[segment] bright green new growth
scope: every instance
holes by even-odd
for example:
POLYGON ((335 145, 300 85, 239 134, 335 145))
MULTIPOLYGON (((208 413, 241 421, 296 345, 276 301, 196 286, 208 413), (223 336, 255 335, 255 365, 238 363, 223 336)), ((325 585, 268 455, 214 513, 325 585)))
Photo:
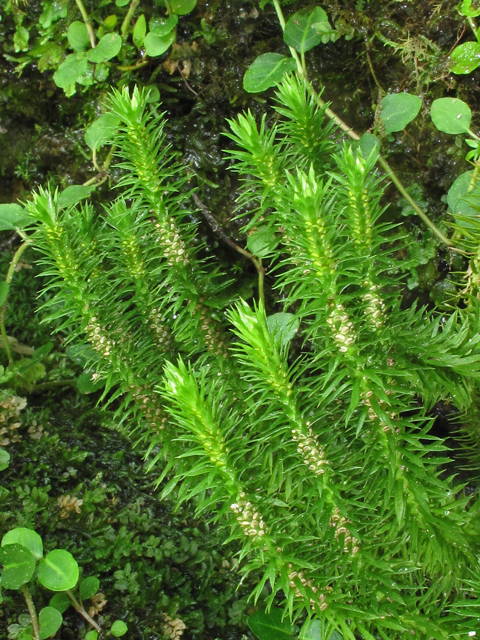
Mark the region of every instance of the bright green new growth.
POLYGON ((145 93, 114 93, 109 100, 110 113, 121 122, 112 140, 124 171, 119 199, 96 215, 89 204, 58 211, 57 195, 41 190, 27 208, 41 224, 37 233, 50 288, 58 292, 49 304, 53 318, 61 318, 69 340, 80 338, 91 346, 91 364, 105 384, 105 401, 121 398, 120 423, 147 448, 152 468, 161 459, 163 468, 158 482, 169 476, 163 495, 177 489, 177 501, 196 498, 199 511, 209 510, 239 542, 243 571, 262 571, 254 598, 269 584, 271 604, 280 596, 292 616, 313 616, 323 621, 322 634, 326 639, 335 628, 346 638, 460 638, 478 626, 477 588, 468 581, 478 569, 478 508, 441 469, 448 460, 444 443, 428 434, 431 422, 426 413, 439 398, 451 401, 462 411, 471 406, 475 381, 480 375, 478 301, 473 296, 465 307, 446 316, 417 307, 403 311, 394 250, 402 244, 394 225, 384 221, 380 202, 384 187, 375 172, 374 160, 334 141, 332 125, 325 124, 323 111, 305 82, 286 75, 276 94, 279 123, 268 130, 264 119, 259 128, 250 113, 229 123, 236 148, 230 153, 246 185, 240 201, 256 211, 246 228, 267 226, 279 242, 272 251, 270 280, 284 306, 282 315, 267 314, 263 300, 252 306, 227 294, 225 280, 208 260, 201 259, 189 213, 185 183, 163 138, 164 118, 148 110, 145 93))

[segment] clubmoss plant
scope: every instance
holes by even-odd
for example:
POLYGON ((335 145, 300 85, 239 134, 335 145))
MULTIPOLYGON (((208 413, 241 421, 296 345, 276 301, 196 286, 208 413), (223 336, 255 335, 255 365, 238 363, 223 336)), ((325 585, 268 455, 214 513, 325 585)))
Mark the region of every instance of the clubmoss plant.
POLYGON ((26 207, 37 223, 36 244, 55 295, 47 304, 69 341, 80 340, 89 346, 91 367, 105 384, 104 401, 120 403, 119 423, 145 445, 160 482, 167 478, 163 496, 177 487, 177 500, 196 499, 199 512, 207 510, 242 544, 238 559, 245 573, 257 569, 264 573, 253 594, 256 599, 267 584, 271 603, 280 600, 291 617, 322 620, 322 639, 336 629, 346 638, 462 638, 479 628, 477 589, 471 578, 478 569, 478 511, 476 499, 443 470, 448 458, 445 443, 431 435, 429 411, 438 400, 452 401, 460 411, 472 405, 472 386, 480 374, 478 298, 468 293, 469 303, 446 314, 416 306, 403 310, 396 254, 403 241, 400 230, 383 216, 383 183, 376 173, 375 159, 335 139, 336 131, 325 119, 326 106, 320 104, 305 80, 286 74, 276 93, 279 122, 269 129, 248 113, 230 122, 234 168, 245 182, 240 201, 254 212, 245 227, 251 249, 270 265, 267 285, 276 295, 276 307, 266 303, 260 287, 258 301, 230 300, 225 290, 232 280, 200 252, 184 178, 163 138, 164 118, 149 109, 144 92, 115 92, 109 99, 109 111, 120 121, 112 140, 123 172, 118 200, 96 213, 90 204, 60 208, 58 194, 40 189, 26 207))

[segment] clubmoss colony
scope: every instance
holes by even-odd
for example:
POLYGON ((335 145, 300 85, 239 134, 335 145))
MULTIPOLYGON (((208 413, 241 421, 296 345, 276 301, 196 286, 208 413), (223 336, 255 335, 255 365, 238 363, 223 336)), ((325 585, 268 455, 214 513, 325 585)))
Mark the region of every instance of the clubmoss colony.
POLYGON ((97 214, 89 204, 59 210, 57 194, 40 190, 27 207, 39 223, 36 236, 49 286, 57 294, 49 303, 52 318, 61 318, 70 340, 82 340, 90 350, 90 364, 105 383, 105 402, 121 399, 120 422, 149 451, 152 469, 160 465, 159 482, 167 478, 164 496, 176 488, 178 500, 196 499, 199 512, 207 510, 241 542, 240 560, 244 571, 263 570, 255 595, 268 585, 271 603, 280 597, 293 617, 312 616, 322 619, 325 639, 336 628, 347 638, 461 638, 478 629, 477 586, 473 580, 478 567, 478 504, 440 470, 447 460, 445 444, 430 435, 429 410, 437 400, 452 401, 461 412, 470 408, 480 367, 477 285, 462 294, 463 305, 449 313, 401 308, 401 290, 392 247, 401 245, 401 230, 383 220, 381 201, 384 184, 375 172, 375 162, 339 140, 306 82, 286 75, 276 94, 277 124, 269 130, 247 113, 230 122, 234 168, 245 180, 240 202, 256 210, 245 229, 267 239, 257 256, 269 258, 271 281, 284 310, 268 314, 261 294, 254 305, 241 301, 225 310, 225 290, 232 279, 200 256, 182 175, 163 139, 164 118, 148 109, 144 93, 113 93, 108 108, 121 124, 112 139, 123 173, 120 198, 97 214))

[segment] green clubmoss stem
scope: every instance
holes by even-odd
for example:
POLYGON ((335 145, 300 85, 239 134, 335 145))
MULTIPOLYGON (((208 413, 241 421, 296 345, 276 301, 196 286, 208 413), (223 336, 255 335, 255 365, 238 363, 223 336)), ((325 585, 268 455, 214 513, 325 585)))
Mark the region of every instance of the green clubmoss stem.
POLYGON ((22 245, 17 250, 10 263, 5 282, 8 288, 7 291, 7 295, 3 303, 0 307, 0 329, 9 364, 13 364, 13 358, 5 328, 5 320, 8 298, 8 290, 16 267, 23 253, 29 245, 31 245, 33 241, 33 237, 26 239, 22 245))

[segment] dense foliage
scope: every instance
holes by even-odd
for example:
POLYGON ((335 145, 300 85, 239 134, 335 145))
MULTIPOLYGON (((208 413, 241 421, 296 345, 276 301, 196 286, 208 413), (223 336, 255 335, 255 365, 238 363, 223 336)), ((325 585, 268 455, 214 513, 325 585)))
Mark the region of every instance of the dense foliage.
MULTIPOLYGON (((39 188, 20 205, 0 205, 0 228, 15 230, 22 239, 0 288, 0 324, 6 355, 0 381, 4 385, 0 465, 10 491, 2 490, 2 533, 17 526, 41 531, 48 549, 60 546, 72 552, 88 575, 98 575, 110 601, 115 590, 124 597, 105 614, 99 597, 90 611, 107 630, 116 616, 126 620, 132 632, 157 637, 197 636, 245 621, 246 597, 230 605, 239 570, 245 594, 252 591, 249 626, 260 639, 298 636, 303 640, 354 638, 463 638, 478 633, 478 496, 453 471, 446 440, 435 436, 433 415, 440 410, 453 413, 467 454, 476 469, 479 456, 478 381, 480 373, 478 289, 478 139, 469 107, 457 98, 424 99, 419 88, 427 86, 442 56, 425 37, 422 47, 389 39, 360 3, 354 8, 361 21, 349 24, 349 10, 294 5, 286 21, 279 0, 259 4, 276 11, 284 36, 281 53, 260 47, 242 82, 245 92, 259 93, 274 87, 274 108, 258 118, 259 107, 229 120, 224 141, 234 173, 228 181, 235 189, 246 249, 233 240, 200 199, 219 186, 202 175, 199 184, 178 160, 176 130, 158 110, 157 69, 148 77, 153 58, 162 56, 164 72, 179 71, 187 92, 191 68, 201 74, 196 45, 174 44, 179 32, 191 38, 193 21, 181 23, 195 7, 195 0, 173 0, 146 7, 117 0, 116 9, 43 0, 30 16, 19 3, 7 2, 6 14, 15 21, 14 49, 19 72, 38 62, 67 95, 137 82, 138 87, 111 92, 84 138, 92 153, 95 176, 81 186, 39 188), (445 186, 450 226, 432 216, 419 184, 407 190, 384 158, 394 156, 406 126, 419 114, 424 124, 426 102, 437 130, 457 137, 455 157, 460 156, 464 138, 473 168, 445 186), (305 52, 361 37, 362 29, 374 32, 364 51, 378 92, 372 129, 361 137, 333 111, 308 80, 305 52), (42 417, 28 409, 28 436, 22 426, 26 393, 50 392, 52 401, 90 412, 87 400, 75 400, 73 387, 100 400, 108 428, 97 435, 109 452, 95 457, 95 445, 81 446, 83 419, 64 442, 49 411, 42 417), (415 94, 382 91, 369 55, 374 37, 414 61, 415 94), (42 285, 42 327, 21 317, 31 309, 31 295, 17 289, 28 281, 33 246, 42 285), (434 287, 427 305, 405 291, 422 285, 423 265, 437 265, 445 256, 449 276, 434 287), (419 215, 430 231, 421 235, 416 224, 398 225, 388 201, 382 168, 400 190, 403 216, 419 215), (252 263, 250 271, 225 253, 197 222, 201 212, 219 238, 252 263), (132 443, 145 455, 151 479, 143 492, 140 459, 122 451, 132 443), (101 482, 104 465, 122 478, 122 491, 101 482), (121 190, 118 198, 99 201, 106 182, 121 190), (21 484, 14 478, 21 466, 37 479, 21 484), (214 549, 226 540, 231 544, 225 558, 214 549), (34 350, 27 346, 34 333, 42 347, 34 350), (115 453, 106 444, 121 436, 115 453), (165 501, 174 502, 177 516, 165 508, 165 501), (23 510, 16 508, 15 493, 23 500, 23 510), (96 461, 89 477, 86 460, 96 461), (64 397, 54 389, 72 388, 64 397), (72 20, 79 9, 83 22, 72 20)), ((37 606, 52 609, 35 571, 21 585, 30 613, 8 628, 10 638, 38 637, 26 591, 31 589, 37 606)), ((3 539, 0 557, 6 577, 16 562, 16 542, 28 549, 23 529, 14 529, 3 539)), ((462 56, 477 43, 458 46, 448 64, 455 75, 475 71, 462 56)), ((466 0, 459 10, 476 36, 476 9, 466 0)), ((208 46, 215 44, 215 29, 202 17, 200 35, 208 46)), ((11 621, 13 583, 6 578, 4 595, 11 621)))
POLYGON ((439 400, 454 398, 458 409, 466 410, 472 402, 472 386, 479 372, 477 296, 464 294, 469 303, 445 316, 418 306, 402 310, 394 254, 403 241, 392 223, 383 222, 382 185, 374 170, 375 152, 367 157, 336 139, 306 81, 286 76, 277 93, 277 109, 283 120, 269 130, 247 113, 231 123, 236 170, 246 177, 242 200, 256 209, 246 228, 253 231, 249 245, 259 259, 268 257, 284 308, 267 316, 262 290, 254 307, 241 300, 228 310, 224 290, 229 281, 196 248, 182 178, 164 141, 162 116, 149 112, 144 93, 114 93, 108 108, 121 124, 112 139, 124 173, 121 196, 98 217, 90 205, 60 208, 57 194, 41 190, 28 205, 29 214, 41 223, 35 239, 43 254, 48 287, 58 290, 48 307, 70 339, 84 337, 94 378, 104 379, 106 400, 123 399, 118 414, 129 432, 148 445, 152 466, 162 460, 161 478, 174 476, 162 492, 165 496, 180 482, 178 501, 195 498, 200 512, 208 509, 231 525, 231 538, 240 540, 245 571, 264 570, 256 594, 269 582, 272 600, 281 591, 292 614, 313 613, 325 622, 324 633, 336 628, 346 637, 383 635, 437 637, 469 631, 477 611, 466 569, 476 566, 478 510, 458 485, 440 475, 446 448, 428 433, 430 425, 426 412, 439 400))

